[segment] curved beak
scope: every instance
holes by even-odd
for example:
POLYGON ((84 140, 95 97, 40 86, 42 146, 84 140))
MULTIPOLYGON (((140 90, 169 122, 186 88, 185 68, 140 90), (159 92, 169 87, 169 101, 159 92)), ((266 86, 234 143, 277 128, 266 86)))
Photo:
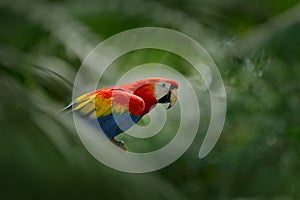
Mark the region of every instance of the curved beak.
POLYGON ((158 103, 169 103, 169 107, 168 105, 167 109, 171 108, 176 102, 177 100, 177 89, 173 89, 171 90, 164 96, 158 100, 158 103))
POLYGON ((177 89, 174 89, 170 91, 170 93, 169 106, 166 108, 168 109, 172 107, 176 102, 177 101, 177 97, 178 93, 177 94, 177 89))

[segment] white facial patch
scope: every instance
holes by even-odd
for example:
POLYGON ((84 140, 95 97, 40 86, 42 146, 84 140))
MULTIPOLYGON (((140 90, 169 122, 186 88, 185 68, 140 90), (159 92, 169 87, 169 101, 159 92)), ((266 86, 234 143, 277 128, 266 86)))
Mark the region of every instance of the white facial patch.
POLYGON ((166 82, 159 82, 161 83, 156 83, 155 86, 155 95, 157 100, 161 98, 167 94, 170 90, 171 84, 166 82))

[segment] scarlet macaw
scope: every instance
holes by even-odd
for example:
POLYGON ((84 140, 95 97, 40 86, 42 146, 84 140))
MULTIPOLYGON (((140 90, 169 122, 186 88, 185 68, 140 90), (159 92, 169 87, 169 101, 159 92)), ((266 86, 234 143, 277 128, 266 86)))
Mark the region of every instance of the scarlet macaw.
POLYGON ((155 107, 157 103, 169 103, 168 109, 172 107, 176 103, 177 95, 178 83, 172 80, 161 78, 148 78, 126 84, 100 89, 83 95, 79 97, 63 110, 73 110, 81 116, 91 121, 98 122, 103 132, 111 141, 122 149, 126 150, 124 143, 115 139, 116 136, 132 127, 136 123, 146 114, 155 107))

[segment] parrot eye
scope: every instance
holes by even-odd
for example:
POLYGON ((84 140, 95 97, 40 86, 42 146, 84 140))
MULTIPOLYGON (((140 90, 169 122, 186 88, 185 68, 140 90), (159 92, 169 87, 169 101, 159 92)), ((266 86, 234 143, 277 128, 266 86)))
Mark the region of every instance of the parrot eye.
POLYGON ((161 82, 157 84, 158 86, 169 90, 171 85, 170 83, 165 82, 161 82))

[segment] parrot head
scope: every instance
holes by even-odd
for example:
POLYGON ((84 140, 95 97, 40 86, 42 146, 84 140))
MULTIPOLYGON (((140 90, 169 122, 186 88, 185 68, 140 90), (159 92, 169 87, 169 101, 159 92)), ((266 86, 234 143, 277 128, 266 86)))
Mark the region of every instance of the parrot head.
POLYGON ((177 92, 178 84, 174 82, 175 83, 165 82, 157 82, 159 83, 155 83, 155 95, 158 103, 169 103, 167 109, 171 108, 176 102, 177 100, 177 92))
POLYGON ((143 112, 141 116, 145 115, 146 114, 155 107, 157 103, 163 103, 163 104, 167 103, 169 104, 167 108, 168 109, 172 107, 176 103, 177 99, 177 90, 179 86, 177 82, 173 80, 164 78, 148 78, 144 79, 129 83, 120 85, 115 87, 115 88, 119 88, 124 89, 128 91, 132 91, 133 94, 139 97, 143 100, 145 107, 143 112))
POLYGON ((163 78, 146 78, 148 79, 144 79, 131 83, 130 83, 126 86, 130 86, 130 90, 134 91, 134 94, 142 98, 145 104, 145 109, 143 115, 147 113, 153 108, 154 108, 157 103, 167 103, 169 104, 167 108, 168 109, 170 108, 176 103, 177 99, 177 95, 178 83, 172 80, 163 78))

